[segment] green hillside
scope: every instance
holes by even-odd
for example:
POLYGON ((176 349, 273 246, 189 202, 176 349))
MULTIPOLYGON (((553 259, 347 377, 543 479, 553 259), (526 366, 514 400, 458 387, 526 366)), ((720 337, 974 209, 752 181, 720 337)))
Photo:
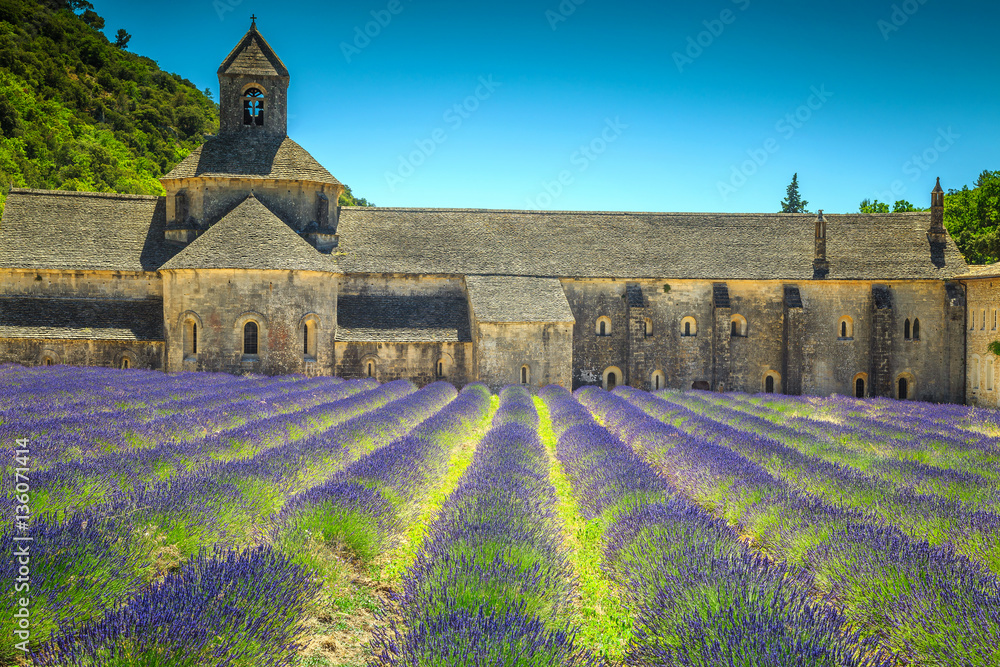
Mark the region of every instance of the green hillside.
POLYGON ((105 22, 85 0, 0 0, 0 213, 10 185, 36 188, 117 192, 139 194, 163 194, 157 179, 202 142, 204 134, 218 130, 218 105, 186 79, 161 70, 153 60, 133 54, 111 42, 101 31, 105 22))

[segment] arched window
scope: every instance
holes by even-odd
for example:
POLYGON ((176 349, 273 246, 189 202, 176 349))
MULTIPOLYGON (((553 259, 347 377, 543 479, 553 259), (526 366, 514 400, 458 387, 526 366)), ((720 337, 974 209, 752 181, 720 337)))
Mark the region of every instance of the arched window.
POLYGON ((603 385, 604 389, 611 391, 624 380, 622 371, 617 367, 613 366, 606 369, 603 374, 603 385))
POLYGON ((664 373, 660 371, 657 371, 652 374, 651 381, 651 387, 654 391, 659 390, 665 388, 665 377, 664 373))
POLYGON ((853 321, 851 317, 847 316, 842 316, 838 322, 838 334, 840 339, 853 339, 853 321))
POLYGON ((975 311, 970 307, 968 317, 970 330, 975 329, 975 311))
POLYGON ((196 356, 198 353, 198 323, 193 319, 186 319, 184 325, 184 358, 196 356))
POLYGON ((772 370, 770 370, 765 373, 763 380, 763 389, 764 393, 781 393, 781 388, 780 383, 781 379, 780 374, 772 370))
POLYGON ((731 337, 746 337, 748 328, 747 321, 742 315, 731 315, 731 337))
POLYGON ((645 328, 645 337, 653 337, 653 323, 651 318, 645 318, 644 322, 645 328))
POLYGON ((599 336, 607 336, 611 335, 611 319, 605 316, 602 316, 597 319, 596 326, 596 334, 599 336))
POLYGON ((530 370, 528 366, 524 365, 521 369, 520 375, 521 379, 521 384, 525 385, 529 384, 530 380, 530 370))
POLYGON ((46 366, 51 366, 55 365, 55 363, 54 359, 50 357, 46 357, 42 363, 46 366))
POLYGON ((992 358, 987 358, 985 366, 985 383, 987 391, 992 391, 994 383, 994 362, 992 358))
POLYGON ((913 322, 912 329, 912 340, 920 340, 920 326, 919 319, 915 318, 913 322))
POLYGON ((775 388, 774 385, 774 380, 773 376, 768 375, 765 380, 765 393, 774 393, 775 388))
POLYGON ((365 364, 366 376, 370 378, 376 377, 376 368, 374 360, 368 360, 365 364))
POLYGON ((904 339, 909 340, 911 337, 911 324, 909 319, 907 318, 904 325, 904 339))
POLYGON ((246 90, 244 94, 244 117, 243 124, 249 126, 263 126, 264 120, 264 93, 259 88, 251 87, 246 90))
POLYGON ((436 378, 443 378, 445 373, 445 368, 443 360, 438 360, 436 367, 436 378))
POLYGON ((910 400, 914 398, 916 394, 915 378, 909 373, 901 373, 897 378, 896 386, 897 394, 897 399, 902 400, 910 400))
POLYGON ((998 309, 994 308, 992 311, 992 330, 995 331, 997 330, 998 320, 998 309))
POLYGON ((975 391, 980 388, 980 372, 981 358, 977 355, 972 355, 971 362, 969 368, 971 390, 975 391))
POLYGON ((697 327, 696 320, 692 317, 689 316, 682 319, 681 326, 681 335, 685 337, 697 336, 697 327))
POLYGON ((859 373, 854 376, 854 394, 856 398, 865 398, 867 394, 867 373, 859 373))
POLYGON ((127 356, 123 356, 120 361, 119 366, 122 369, 127 369, 131 368, 131 361, 127 356))
POLYGON ((243 355, 258 355, 258 337, 259 331, 258 324, 253 321, 249 321, 244 325, 243 334, 243 355))
POLYGON ((980 324, 980 329, 985 331, 986 327, 986 309, 982 309, 981 313, 980 324))
POLYGON ((317 324, 315 320, 309 319, 302 323, 302 333, 303 355, 306 361, 315 361, 317 354, 317 324))

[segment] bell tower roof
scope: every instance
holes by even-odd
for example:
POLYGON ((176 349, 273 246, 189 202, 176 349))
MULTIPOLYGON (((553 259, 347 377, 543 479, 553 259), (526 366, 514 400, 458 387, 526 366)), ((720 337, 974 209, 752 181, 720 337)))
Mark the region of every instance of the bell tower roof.
POLYGON ((257 29, 254 19, 250 29, 222 63, 219 68, 218 73, 220 77, 224 76, 279 77, 288 79, 289 75, 288 71, 284 64, 257 29))

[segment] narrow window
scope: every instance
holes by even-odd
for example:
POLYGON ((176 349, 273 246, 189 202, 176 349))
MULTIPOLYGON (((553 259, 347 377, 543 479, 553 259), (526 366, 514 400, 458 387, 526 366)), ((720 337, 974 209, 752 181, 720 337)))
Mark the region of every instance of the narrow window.
POLYGON ((436 374, 438 378, 443 378, 444 376, 444 362, 439 360, 437 364, 437 370, 436 374))
POLYGON ((607 390, 613 390, 617 385, 617 380, 616 373, 612 371, 608 373, 607 380, 607 390))
POLYGON ((992 320, 993 318, 992 326, 992 330, 996 331, 997 329, 998 315, 998 310, 993 308, 992 313, 992 320))
POLYGON ((981 330, 985 330, 986 326, 986 310, 982 308, 981 315, 981 327, 980 325, 981 330))
POLYGON ((900 377, 898 383, 898 398, 901 400, 906 400, 908 397, 908 383, 906 378, 900 377))
POLYGON ((250 88, 244 94, 244 125, 251 126, 262 126, 264 117, 264 95, 262 91, 257 88, 250 88))
POLYGON ((690 336, 691 334, 691 327, 690 322, 685 322, 684 335, 686 336, 690 336))
POLYGON ((529 380, 529 369, 526 365, 521 367, 521 384, 528 384, 529 380))
POLYGON ((606 324, 607 323, 602 320, 600 323, 600 335, 602 336, 606 336, 607 334, 606 324))
POLYGON ((654 389, 659 391, 660 387, 660 379, 659 375, 656 375, 654 379, 654 389))
POLYGON ((765 380, 765 393, 774 393, 775 389, 774 381, 774 377, 769 375, 765 380))
POLYGON ((192 319, 187 319, 184 325, 184 357, 197 355, 198 351, 197 330, 197 323, 192 319))
POLYGON ((130 367, 130 361, 127 357, 123 357, 120 363, 120 368, 123 369, 129 369, 130 367))
POLYGON ((910 320, 906 318, 904 326, 904 339, 908 340, 911 338, 910 331, 911 333, 910 320))
POLYGON ((974 391, 978 389, 980 385, 980 359, 977 355, 973 355, 970 365, 970 382, 972 390, 974 391))
POLYGON ((258 326, 256 322, 250 321, 245 324, 244 329, 244 336, 243 355, 258 355, 258 326))
POLYGON ((46 357, 44 361, 44 365, 47 366, 53 366, 54 362, 52 358, 51 358, 46 357))
POLYGON ((374 364, 372 361, 368 361, 367 364, 367 377, 371 378, 372 377, 374 376, 374 364))
POLYGON ((843 338, 847 338, 847 322, 842 320, 841 325, 841 331, 840 336, 843 338))
POLYGON ((993 391, 994 373, 994 364, 993 359, 988 359, 986 362, 986 391, 993 391))
POLYGON ((737 323, 734 319, 731 323, 731 337, 737 337, 738 335, 738 328, 737 323))
POLYGON ((192 354, 198 354, 198 330, 197 323, 192 323, 191 335, 191 350, 192 354))
POLYGON ((653 336, 653 324, 651 318, 645 318, 645 337, 649 337, 653 336))
POLYGON ((914 319, 912 330, 912 340, 920 340, 920 326, 919 319, 914 319))
POLYGON ((307 323, 303 325, 303 354, 308 356, 310 352, 309 343, 309 324, 307 323))
POLYGON ((863 378, 857 378, 855 385, 855 394, 856 398, 865 398, 865 382, 863 378))

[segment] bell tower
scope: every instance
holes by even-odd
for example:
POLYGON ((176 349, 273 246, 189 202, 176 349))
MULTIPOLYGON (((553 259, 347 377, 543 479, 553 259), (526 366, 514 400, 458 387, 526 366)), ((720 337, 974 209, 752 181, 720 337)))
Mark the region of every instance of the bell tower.
POLYGON ((220 87, 220 133, 242 132, 282 137, 287 136, 287 92, 290 76, 284 64, 257 30, 255 15, 250 29, 219 67, 218 72, 220 87))

